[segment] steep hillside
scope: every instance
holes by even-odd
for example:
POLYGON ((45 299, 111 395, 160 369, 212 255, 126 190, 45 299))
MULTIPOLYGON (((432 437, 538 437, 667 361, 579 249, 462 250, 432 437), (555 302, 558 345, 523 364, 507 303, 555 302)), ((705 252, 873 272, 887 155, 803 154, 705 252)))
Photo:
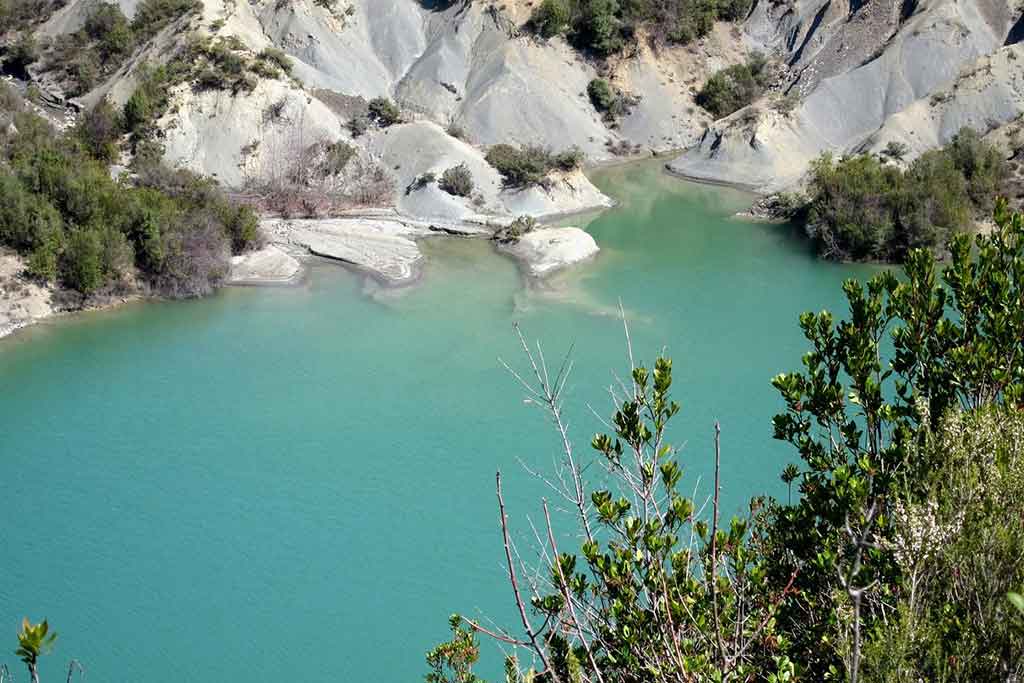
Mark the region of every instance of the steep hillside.
MULTIPOLYGON (((541 217, 608 203, 579 172, 553 177, 545 188, 509 189, 483 157, 490 146, 501 143, 541 145, 557 152, 577 147, 591 163, 639 153, 687 150, 669 165, 678 174, 767 191, 794 185, 821 151, 848 152, 877 149, 894 140, 908 144, 912 155, 944 143, 964 124, 987 132, 1015 120, 1024 110, 1016 42, 1024 33, 1016 0, 757 0, 741 24, 719 23, 705 36, 682 47, 638 35, 627 50, 601 58, 571 45, 562 37, 543 39, 526 28, 536 2, 358 0, 164 0, 165 6, 194 7, 163 21, 124 51, 114 68, 84 69, 94 79, 83 85, 80 66, 62 67, 60 44, 86 30, 100 0, 66 0, 35 32, 47 55, 29 70, 49 102, 66 98, 86 109, 105 97, 122 107, 161 63, 169 66, 158 88, 168 93, 155 126, 168 161, 216 177, 230 187, 251 191, 265 177, 306 159, 305 149, 350 144, 365 169, 374 169, 391 190, 371 203, 393 205, 409 215, 467 221, 527 212, 541 217), (770 57, 774 79, 767 92, 751 105, 717 121, 696 104, 696 94, 713 71, 741 62, 756 49, 770 57), (472 171, 476 187, 470 196, 453 196, 426 181, 461 163, 472 171), (604 79, 631 104, 615 117, 598 112, 587 91, 594 78, 604 79), (368 101, 383 97, 399 104, 402 123, 362 131, 368 101)), ((152 20, 136 15, 150 4, 139 0, 116 0, 132 26, 152 20)))
POLYGON ((1024 110, 1024 91, 1021 86, 1020 47, 1009 44, 1021 11, 1013 0, 870 0, 818 0, 793 2, 760 2, 747 23, 747 33, 788 64, 789 75, 772 94, 707 128, 698 144, 669 165, 678 173, 702 179, 740 183, 761 190, 777 190, 799 181, 809 162, 825 150, 842 153, 878 149, 895 140, 907 144, 913 155, 948 142, 960 127, 969 126, 983 133, 1016 119, 1024 110), (779 112, 774 105, 781 93, 798 95, 800 104, 790 112, 779 112))
MULTIPOLYGON (((88 31, 99 0, 70 0, 34 31, 47 55, 30 69, 36 82, 54 103, 66 98, 86 110, 104 98, 122 108, 161 64, 173 75, 163 77, 157 88, 170 94, 155 124, 168 162, 216 177, 229 187, 249 190, 264 176, 303 155, 295 146, 351 144, 366 167, 376 166, 390 177, 391 194, 372 203, 392 204, 410 215, 468 221, 526 213, 541 217, 609 204, 578 171, 554 176, 544 188, 503 188, 500 176, 483 160, 487 147, 497 144, 538 145, 558 152, 577 147, 591 163, 620 155, 669 151, 693 145, 711 118, 693 103, 695 92, 710 71, 743 59, 747 43, 735 27, 722 24, 697 44, 655 50, 645 42, 632 55, 603 60, 589 58, 559 37, 543 40, 523 30, 533 3, 520 1, 501 5, 461 0, 440 8, 412 0, 204 0, 130 48, 117 65, 84 88, 75 74, 83 69, 61 66, 59 44, 88 31), (598 113, 587 94, 588 84, 600 75, 631 99, 631 110, 615 122, 598 113), (409 192, 419 178, 436 176, 461 163, 472 169, 477 190, 469 197, 451 196, 428 184, 409 192), (373 98, 390 98, 400 106, 402 123, 357 134, 353 129, 373 98), (275 48, 285 53, 290 73, 268 74, 261 57, 275 48)), ((117 5, 133 27, 139 22, 140 0, 118 0, 117 5)))

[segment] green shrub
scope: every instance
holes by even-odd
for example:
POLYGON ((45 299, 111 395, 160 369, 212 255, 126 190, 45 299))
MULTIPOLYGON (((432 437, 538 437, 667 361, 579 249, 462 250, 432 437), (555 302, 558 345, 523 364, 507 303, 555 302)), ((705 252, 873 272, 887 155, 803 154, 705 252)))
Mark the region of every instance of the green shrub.
POLYGON ((577 30, 579 38, 583 45, 602 56, 607 56, 619 51, 624 45, 623 24, 620 14, 621 10, 618 0, 582 0, 582 17, 577 30))
POLYGON ((895 233, 893 214, 893 193, 901 179, 898 171, 882 165, 872 157, 864 155, 836 161, 828 154, 812 164, 810 190, 811 200, 807 231, 817 246, 819 253, 828 258, 845 259, 886 258, 895 233))
POLYGON ((968 129, 964 129, 943 149, 930 151, 920 156, 904 171, 882 163, 871 155, 861 155, 836 161, 827 154, 812 165, 806 230, 823 256, 840 259, 901 259, 910 250, 916 248, 935 249, 943 247, 956 233, 969 230, 973 217, 988 213, 1009 172, 1001 154, 968 129))
POLYGON ((474 189, 474 183, 471 171, 465 163, 461 163, 444 171, 439 182, 440 189, 453 196, 465 197, 469 197, 472 193, 474 189))
POLYGON ((142 40, 153 36, 174 20, 191 13, 196 13, 202 10, 202 0, 142 0, 137 7, 131 26, 138 39, 142 40))
POLYGON ((83 31, 88 38, 97 43, 102 60, 115 60, 125 57, 134 46, 134 38, 129 22, 116 4, 102 2, 89 13, 83 26, 83 31))
POLYGON ((242 253, 260 248, 264 245, 265 239, 259 228, 259 217, 253 209, 247 206, 224 203, 220 209, 220 219, 224 226, 231 243, 232 253, 242 253))
POLYGON ((519 148, 506 144, 500 144, 492 146, 486 156, 487 162, 501 174, 505 186, 509 188, 522 188, 547 184, 549 175, 553 170, 571 171, 580 167, 584 159, 583 151, 576 147, 554 154, 547 148, 531 145, 519 148))
POLYGON ((27 273, 32 277, 47 283, 55 281, 58 276, 58 260, 59 256, 58 249, 61 241, 54 239, 38 246, 30 252, 26 266, 27 273))
POLYGON ((955 165, 963 175, 967 184, 967 190, 976 207, 983 213, 988 213, 993 209, 995 197, 1004 190, 1004 183, 1008 173, 1006 158, 997 148, 984 142, 975 130, 963 127, 953 138, 947 148, 955 165))
POLYGON ((130 131, 136 131, 141 129, 150 123, 153 117, 153 106, 146 90, 140 87, 131 96, 125 104, 124 109, 124 119, 125 127, 130 131))
POLYGON ((15 176, 0 171, 0 242, 19 251, 30 251, 59 240, 62 230, 63 221, 58 210, 42 196, 28 191, 15 176))
POLYGON ((551 166, 556 169, 567 172, 576 170, 582 167, 585 157, 583 151, 579 148, 574 146, 550 157, 551 166))
POLYGON ((591 102, 596 109, 601 112, 606 112, 610 111, 616 99, 615 93, 607 80, 600 78, 594 78, 588 85, 587 92, 591 102))
POLYGON ((718 18, 723 20, 736 22, 745 20, 749 14, 753 4, 753 0, 718 0, 716 7, 718 18))
POLYGON ((545 179, 552 166, 549 152, 543 148, 532 146, 528 146, 521 149, 505 144, 499 144, 492 147, 486 155, 486 161, 497 170, 502 177, 506 186, 511 187, 526 187, 542 183, 545 179))
POLYGON ((730 66, 713 74, 708 80, 698 94, 696 100, 697 104, 705 109, 718 119, 727 116, 750 104, 761 95, 767 84, 768 72, 766 59, 759 53, 754 53, 746 63, 730 66))
POLYGON ((885 156, 897 161, 902 161, 909 152, 910 151, 909 146, 902 142, 891 139, 881 153, 885 156))
POLYGON ((382 127, 387 127, 401 122, 401 115, 397 106, 389 99, 382 97, 378 97, 371 100, 368 104, 368 115, 370 119, 382 127))
POLYGON ((533 11, 531 17, 531 23, 535 31, 543 37, 550 38, 561 33, 567 29, 571 18, 569 0, 543 0, 533 11))
POLYGON ((184 171, 169 170, 159 162, 159 152, 151 143, 141 142, 137 149, 135 186, 111 179, 106 151, 110 138, 111 122, 120 117, 103 103, 71 132, 59 137, 40 117, 25 111, 14 114, 19 134, 10 139, 0 138, 0 242, 27 256, 29 272, 42 279, 59 279, 64 286, 88 295, 115 284, 134 270, 160 294, 167 296, 197 296, 207 293, 224 281, 232 249, 237 253, 262 246, 258 217, 250 208, 231 203, 214 182, 184 171))
POLYGON ((293 66, 291 60, 285 52, 275 47, 268 47, 263 50, 258 57, 260 61, 270 63, 277 67, 283 74, 291 75, 293 66))
POLYGON ((903 175, 902 182, 898 184, 893 201, 897 233, 894 237, 895 250, 899 256, 913 248, 930 248, 943 247, 952 236, 969 228, 973 212, 971 198, 968 194, 968 184, 949 153, 944 150, 933 150, 922 155, 915 160, 903 175))
POLYGON ((595 109, 603 114, 605 119, 612 122, 622 116, 626 115, 635 104, 636 100, 614 87, 607 80, 600 78, 595 78, 588 85, 587 91, 589 98, 595 109))
POLYGON ((99 289, 104 284, 103 259, 104 248, 99 231, 81 228, 72 231, 67 240, 61 259, 61 278, 64 285, 83 294, 88 295, 99 289))
POLYGON ((83 116, 75 128, 75 134, 93 157, 107 163, 115 163, 120 156, 119 147, 119 141, 124 128, 124 123, 121 115, 110 103, 108 99, 103 99, 83 116))
POLYGON ((319 153, 318 170, 321 176, 325 177, 336 176, 340 174, 356 154, 356 148, 342 140, 337 142, 323 145, 319 153))

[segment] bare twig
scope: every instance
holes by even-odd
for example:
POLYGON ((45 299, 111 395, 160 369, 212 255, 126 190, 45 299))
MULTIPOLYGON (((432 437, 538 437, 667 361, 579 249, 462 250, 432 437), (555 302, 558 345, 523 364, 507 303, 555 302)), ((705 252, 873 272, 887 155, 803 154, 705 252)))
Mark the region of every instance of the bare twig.
POLYGON ((721 632, 720 616, 717 587, 717 536, 719 516, 720 470, 720 436, 721 430, 719 424, 716 420, 714 441, 715 451, 712 532, 711 547, 711 566, 709 578, 712 598, 713 612, 719 661, 724 663, 726 658, 725 648, 721 632))
POLYGON ((576 613, 566 579, 562 568, 558 551, 552 528, 547 502, 545 499, 543 505, 548 536, 553 555, 553 562, 556 568, 560 583, 561 590, 566 601, 573 624, 579 638, 587 654, 594 672, 600 682, 604 680, 576 613))
POLYGON ((67 683, 71 683, 73 676, 73 672, 77 669, 84 677, 85 671, 81 664, 78 660, 72 659, 69 663, 68 668, 67 683))
MULTIPOLYGON (((516 603, 523 625, 533 649, 537 654, 546 669, 551 669, 546 654, 538 642, 536 637, 541 631, 534 632, 526 612, 525 606, 520 593, 509 538, 507 519, 501 485, 501 476, 500 471, 496 473, 496 490, 499 506, 501 528, 510 581, 513 591, 516 603)), ((552 669, 552 677, 557 683, 558 679, 552 669)))

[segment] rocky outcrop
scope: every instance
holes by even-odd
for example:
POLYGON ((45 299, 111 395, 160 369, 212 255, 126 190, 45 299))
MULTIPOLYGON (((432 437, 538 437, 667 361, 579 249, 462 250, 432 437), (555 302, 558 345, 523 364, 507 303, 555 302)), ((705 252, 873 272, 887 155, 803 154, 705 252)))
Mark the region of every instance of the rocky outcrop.
MULTIPOLYGON (((170 110, 162 121, 168 160, 238 186, 256 169, 277 165, 281 146, 345 140, 394 176, 395 206, 407 217, 456 221, 496 220, 524 213, 540 217, 609 204, 581 175, 561 178, 547 191, 506 192, 482 156, 488 145, 501 142, 581 148, 591 162, 610 160, 616 152, 687 150, 669 165, 676 174, 772 191, 798 183, 812 160, 823 152, 854 153, 900 138, 917 151, 943 143, 961 123, 991 130, 1021 114, 1013 78, 1022 20, 1016 0, 758 0, 742 27, 720 24, 707 37, 688 46, 654 49, 642 39, 633 53, 600 64, 586 59, 559 38, 544 42, 520 30, 536 3, 526 0, 492 3, 460 1, 440 5, 409 0, 307 0, 203 0, 202 14, 169 27, 109 81, 82 99, 85 105, 107 95, 120 104, 130 96, 141 64, 168 59, 189 32, 239 40, 251 56, 272 45, 285 51, 293 62, 293 79, 263 80, 252 93, 194 92, 189 82, 175 88, 170 110), (753 48, 768 52, 782 68, 778 81, 758 103, 714 122, 695 103, 695 95, 711 71, 739 62, 753 48), (352 139, 347 125, 370 97, 389 96, 400 104, 406 124, 352 139), (603 120, 585 95, 588 82, 599 75, 634 97, 637 106, 615 123, 603 120), (453 197, 430 185, 405 193, 416 178, 460 163, 471 167, 478 189, 471 198, 453 197)), ((94 0, 70 0, 41 30, 53 39, 79 27, 94 0)), ((137 0, 117 0, 130 17, 137 0)))
POLYGON ((571 227, 543 228, 527 233, 514 242, 501 245, 501 249, 516 258, 527 275, 532 278, 543 278, 569 266, 591 259, 599 252, 599 248, 592 236, 580 228, 571 227))
POLYGON ((231 261, 231 269, 229 279, 229 284, 281 284, 293 282, 302 272, 302 266, 298 259, 287 253, 276 245, 270 245, 262 249, 234 257, 231 261))
POLYGON ((988 129, 1014 119, 1023 110, 1014 64, 1019 47, 1003 47, 1017 11, 1010 0, 925 0, 915 3, 887 0, 860 3, 817 1, 779 5, 761 2, 747 26, 752 35, 787 60, 793 73, 785 88, 803 99, 789 114, 774 110, 780 93, 770 93, 759 102, 709 126, 699 143, 670 164, 671 171, 703 180, 736 183, 767 192, 797 183, 810 161, 825 151, 847 153, 872 148, 884 139, 917 137, 907 142, 918 151, 945 143, 962 124, 988 129))
POLYGON ((289 248, 299 248, 312 255, 342 262, 356 267, 374 276, 389 285, 401 285, 410 283, 418 277, 422 256, 416 240, 431 233, 428 228, 392 219, 378 218, 341 218, 317 220, 272 220, 264 222, 263 229, 277 243, 289 248))
POLYGON ((22 328, 53 315, 55 311, 52 289, 37 284, 21 277, 25 264, 20 257, 0 250, 0 337, 4 337, 22 328))
MULTIPOLYGON (((194 92, 191 82, 175 87, 169 112, 161 121, 168 161, 216 177, 229 186, 241 186, 252 169, 275 163, 275 148, 301 137, 305 142, 346 140, 385 161, 403 191, 413 168, 418 174, 458 159, 475 165, 484 201, 470 207, 436 193, 397 199, 403 211, 418 216, 531 213, 538 216, 606 205, 608 201, 580 177, 569 178, 549 194, 496 192, 494 171, 480 166, 481 150, 494 143, 541 144, 558 151, 577 146, 594 162, 612 158, 615 152, 676 149, 694 143, 709 119, 692 99, 709 71, 743 59, 746 44, 733 27, 722 25, 697 45, 653 51, 644 44, 637 55, 602 66, 602 75, 636 98, 637 106, 614 127, 602 118, 586 96, 587 84, 598 75, 597 67, 559 38, 543 42, 519 30, 533 9, 530 0, 510 0, 500 5, 460 1, 439 9, 414 0, 337 0, 332 4, 310 0, 203 0, 202 13, 166 28, 105 83, 80 99, 85 107, 106 96, 121 105, 130 97, 143 64, 169 60, 190 33, 240 41, 250 56, 272 46, 286 51, 292 62, 294 79, 263 80, 253 92, 194 92), (352 140, 346 126, 365 101, 378 96, 394 98, 415 127, 352 140)), ((50 39, 80 28, 95 0, 70 0, 40 31, 50 39)), ((117 0, 122 10, 131 18, 137 0, 117 0)))

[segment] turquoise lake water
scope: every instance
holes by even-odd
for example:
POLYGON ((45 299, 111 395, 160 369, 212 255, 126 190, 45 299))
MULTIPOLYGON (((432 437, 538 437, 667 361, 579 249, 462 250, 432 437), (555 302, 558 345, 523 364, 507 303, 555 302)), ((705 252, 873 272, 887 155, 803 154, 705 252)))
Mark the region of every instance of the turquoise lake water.
MULTIPOLYGON (((82 661, 92 682, 422 681, 424 651, 447 636, 447 615, 454 611, 515 626, 514 613, 506 583, 493 487, 495 469, 504 473, 507 504, 525 554, 532 546, 527 515, 537 518, 543 486, 523 471, 519 461, 544 469, 559 445, 543 418, 528 406, 497 358, 524 367, 511 326, 517 320, 553 361, 575 345, 567 411, 580 454, 599 425, 586 406, 610 413, 607 386, 628 367, 617 302, 625 306, 638 359, 650 362, 662 348, 675 359, 675 396, 683 407, 670 432, 688 472, 682 486, 691 490, 710 470, 712 423, 719 418, 723 432, 723 495, 728 508, 738 512, 751 494, 785 492, 777 473, 795 456, 771 438, 770 418, 781 406, 768 379, 781 370, 797 369, 805 347, 795 320, 803 309, 842 309, 841 280, 873 269, 818 263, 788 227, 747 223, 729 217, 749 200, 735 191, 686 184, 661 174, 657 164, 647 163, 598 172, 594 180, 623 204, 588 224, 603 250, 597 260, 558 279, 546 291, 525 290, 515 266, 482 241, 444 239, 427 242, 428 265, 421 283, 406 291, 376 291, 355 274, 331 265, 316 267, 302 285, 284 288, 233 288, 202 302, 141 304, 39 326, 0 342, 0 477, 4 515, 0 530, 0 660, 15 670, 15 633, 22 617, 47 618, 61 635, 54 654, 43 663, 44 680, 57 680, 70 657, 82 661)), ((500 652, 487 647, 483 673, 499 671, 500 652)))

